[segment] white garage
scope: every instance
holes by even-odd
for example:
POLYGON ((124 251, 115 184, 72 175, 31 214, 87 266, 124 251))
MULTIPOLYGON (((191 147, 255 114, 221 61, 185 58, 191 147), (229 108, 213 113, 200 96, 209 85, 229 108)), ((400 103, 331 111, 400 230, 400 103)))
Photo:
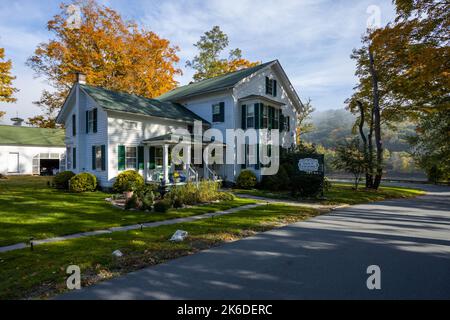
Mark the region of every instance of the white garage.
POLYGON ((49 129, 15 126, 0 125, 0 174, 7 175, 52 175, 57 172, 65 170, 65 155, 64 130, 60 129, 49 129))

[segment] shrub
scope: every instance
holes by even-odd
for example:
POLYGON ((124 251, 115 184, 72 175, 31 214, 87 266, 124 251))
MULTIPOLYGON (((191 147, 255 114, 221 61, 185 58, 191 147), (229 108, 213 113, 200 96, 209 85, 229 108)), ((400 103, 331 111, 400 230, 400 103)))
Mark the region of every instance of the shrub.
POLYGON ((91 192, 96 190, 97 184, 97 180, 96 176, 90 173, 81 173, 76 175, 70 179, 70 191, 79 193, 82 192, 91 192))
POLYGON ((292 186, 291 191, 294 196, 309 197, 315 197, 319 196, 322 190, 323 186, 323 180, 321 176, 315 175, 311 175, 303 174, 301 175, 296 175, 292 180, 292 186))
POLYGON ((198 199, 200 203, 205 203, 214 201, 219 200, 219 194, 220 194, 219 190, 220 184, 217 182, 209 180, 202 180, 198 185, 198 199))
POLYGON ((65 171, 58 173, 53 179, 53 183, 57 189, 64 190, 69 190, 69 181, 76 175, 71 171, 65 171))
POLYGON ((158 200, 160 201, 156 201, 154 205, 154 211, 160 213, 165 213, 170 209, 171 205, 169 201, 167 200, 158 200))
POLYGON ((252 171, 248 170, 243 170, 239 175, 236 182, 238 188, 246 189, 250 189, 256 186, 257 180, 255 175, 252 171))
POLYGON ((133 191, 141 189, 144 187, 144 180, 142 176, 136 171, 132 170, 128 170, 123 172, 118 175, 114 183, 113 188, 115 192, 119 192, 120 193, 128 191, 133 191))
POLYGON ((229 192, 220 192, 219 195, 219 199, 217 200, 226 201, 234 201, 236 199, 235 195, 229 192))
POLYGON ((8 179, 7 176, 6 176, 2 174, 0 174, 0 180, 7 180, 8 179))
POLYGON ((265 190, 274 191, 290 190, 290 178, 284 165, 280 166, 279 170, 277 174, 268 176, 264 176, 261 183, 261 188, 265 190))
POLYGON ((324 191, 328 191, 327 192, 331 190, 332 186, 332 185, 331 181, 327 178, 325 176, 324 180, 324 184, 323 187, 324 191))

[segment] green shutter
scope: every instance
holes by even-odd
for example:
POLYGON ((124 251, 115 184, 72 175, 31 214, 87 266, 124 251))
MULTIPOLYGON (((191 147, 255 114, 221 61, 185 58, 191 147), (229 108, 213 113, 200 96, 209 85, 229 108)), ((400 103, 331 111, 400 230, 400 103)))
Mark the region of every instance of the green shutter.
POLYGON ((137 166, 138 170, 144 170, 144 147, 142 146, 138 146, 137 150, 138 152, 138 164, 137 166))
POLYGON ((285 118, 282 113, 280 109, 279 116, 279 127, 280 131, 284 131, 285 129, 285 125, 284 120, 285 118))
POLYGON ((277 81, 275 80, 273 80, 273 96, 276 97, 277 95, 277 81))
POLYGON ((290 117, 288 117, 290 116, 286 117, 286 128, 287 126, 286 131, 290 132, 290 117))
POLYGON ((273 127, 273 118, 274 112, 272 111, 274 111, 273 107, 269 106, 268 109, 268 129, 272 129, 273 127))
POLYGON ((266 94, 272 94, 272 91, 271 93, 269 89, 270 83, 270 78, 268 77, 264 78, 266 79, 266 94))
POLYGON ((97 133, 97 115, 98 113, 96 108, 94 109, 93 110, 93 132, 96 133, 97 133))
POLYGON ((89 111, 87 111, 85 112, 86 116, 86 133, 89 133, 89 111))
POLYGON ((154 170, 156 167, 156 159, 155 161, 156 152, 155 147, 150 147, 149 150, 149 166, 148 166, 150 170, 154 170))
POLYGON ((94 146, 92 146, 92 170, 96 170, 96 147, 94 146))
POLYGON ((225 104, 224 102, 220 102, 220 122, 225 122, 225 104))
POLYGON ((102 166, 101 170, 104 171, 106 170, 106 147, 107 146, 103 145, 101 147, 101 160, 102 166))
POLYGON ((241 168, 244 169, 246 169, 247 155, 247 144, 245 144, 243 145, 244 153, 244 162, 245 163, 241 164, 241 168))
POLYGON ((257 155, 257 161, 255 167, 256 170, 259 170, 260 168, 260 160, 259 149, 260 151, 259 147, 259 143, 257 143, 256 148, 256 153, 257 151, 256 157, 257 155))
POLYGON ((76 169, 77 165, 77 148, 73 148, 73 163, 72 165, 73 169, 76 169))
POLYGON ((73 136, 76 136, 76 116, 74 113, 72 116, 72 132, 73 136))
POLYGON ((121 171, 125 170, 125 146, 121 145, 119 146, 118 147, 118 170, 121 171))
POLYGON ((255 129, 259 129, 260 127, 260 105, 261 104, 257 103, 254 105, 255 111, 255 129))
POLYGON ((247 127, 246 120, 246 116, 247 112, 246 105, 242 105, 241 118, 242 116, 242 129, 244 129, 244 131, 247 127))

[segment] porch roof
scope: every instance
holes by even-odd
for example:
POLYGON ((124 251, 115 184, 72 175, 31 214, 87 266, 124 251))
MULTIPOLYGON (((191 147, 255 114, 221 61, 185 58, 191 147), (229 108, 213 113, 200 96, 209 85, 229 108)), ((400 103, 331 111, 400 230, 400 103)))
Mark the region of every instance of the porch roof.
POLYGON ((281 106, 285 105, 284 103, 271 99, 265 96, 259 95, 249 95, 245 97, 239 99, 239 102, 242 102, 252 100, 259 100, 264 101, 270 104, 277 106, 281 106))
POLYGON ((150 138, 142 141, 144 144, 151 145, 173 144, 177 144, 181 142, 186 138, 190 139, 190 143, 193 144, 200 144, 205 145, 213 143, 213 142, 217 144, 223 144, 221 145, 226 146, 225 144, 219 141, 215 142, 216 141, 203 141, 200 143, 194 139, 194 135, 187 135, 177 134, 167 133, 167 134, 150 138), (184 139, 180 141, 180 138, 184 139))

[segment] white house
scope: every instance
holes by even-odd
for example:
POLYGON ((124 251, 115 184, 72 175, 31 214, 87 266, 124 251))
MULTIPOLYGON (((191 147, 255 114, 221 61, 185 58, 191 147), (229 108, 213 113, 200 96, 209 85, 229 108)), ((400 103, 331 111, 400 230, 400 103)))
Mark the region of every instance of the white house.
POLYGON ((0 173, 4 175, 51 175, 57 171, 61 170, 65 170, 65 155, 64 130, 60 129, 49 129, 15 126, 0 125, 0 173))
POLYGON ((195 178, 207 178, 218 177, 227 181, 234 181, 243 168, 250 168, 260 177, 260 165, 243 165, 238 162, 218 165, 174 165, 170 160, 170 150, 178 141, 173 134, 176 129, 184 129, 192 133, 194 123, 200 121, 205 129, 212 128, 218 129, 225 136, 227 129, 244 128, 267 129, 280 129, 281 144, 286 148, 292 147, 296 142, 296 132, 297 116, 302 110, 303 105, 278 60, 180 87, 155 99, 151 99, 91 86, 86 84, 83 75, 79 75, 78 80, 73 86, 57 119, 58 123, 64 125, 66 129, 65 142, 67 150, 67 169, 76 172, 90 172, 96 175, 102 186, 107 187, 112 185, 116 176, 122 171, 132 169, 141 173, 147 182, 159 182, 164 179, 167 183, 178 182, 175 177, 179 176, 180 182, 195 178))

